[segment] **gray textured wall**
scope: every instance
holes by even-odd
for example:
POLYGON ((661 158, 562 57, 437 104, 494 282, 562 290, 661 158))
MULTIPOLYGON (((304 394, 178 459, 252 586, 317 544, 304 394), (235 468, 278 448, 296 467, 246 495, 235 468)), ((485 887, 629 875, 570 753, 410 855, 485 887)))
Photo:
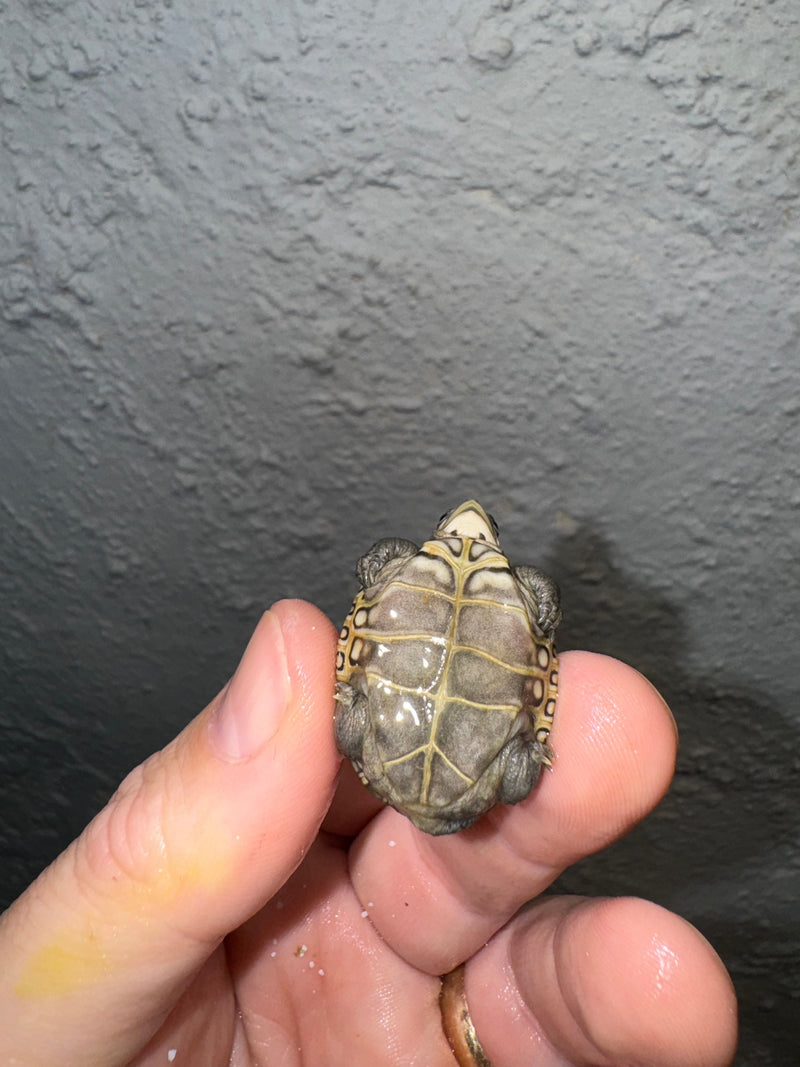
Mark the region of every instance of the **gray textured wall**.
POLYGON ((567 888, 646 894, 690 917, 713 941, 733 971, 745 1013, 742 1064, 795 1064, 800 1041, 797 649, 800 367, 800 71, 800 8, 796 0, 483 0, 312 2, 8 0, 0 4, 0 507, 0 626, 3 741, 0 750, 2 889, 10 899, 83 824, 125 771, 182 725, 223 683, 263 605, 286 594, 308 597, 339 618, 352 592, 351 561, 379 535, 425 536, 441 511, 475 494, 499 519, 510 556, 546 566, 563 585, 566 615, 561 644, 609 651, 645 670, 672 701, 684 739, 673 793, 633 838, 564 877, 567 888))

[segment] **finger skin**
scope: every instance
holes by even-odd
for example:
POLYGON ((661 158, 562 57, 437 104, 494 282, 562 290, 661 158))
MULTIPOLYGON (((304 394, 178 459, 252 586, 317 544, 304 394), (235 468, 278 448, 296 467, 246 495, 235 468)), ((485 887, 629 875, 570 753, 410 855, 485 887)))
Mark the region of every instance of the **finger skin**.
POLYGON ((490 1060, 508 1067, 549 1067, 560 1063, 604 1067, 632 1063, 647 1067, 728 1067, 735 1053, 737 1027, 736 998, 727 972, 713 949, 690 924, 655 904, 634 898, 602 898, 555 897, 535 902, 515 919, 466 965, 466 995, 475 1029, 490 1060))
POLYGON ((348 876, 346 851, 339 840, 322 835, 312 846, 302 865, 261 911, 228 938, 226 947, 229 966, 238 977, 236 989, 237 1009, 247 1030, 249 1051, 255 1063, 296 1067, 455 1067, 443 1032, 438 1006, 439 978, 422 974, 394 955, 381 940, 353 891, 348 876))
POLYGON ((677 742, 674 720, 660 695, 638 672, 614 659, 585 652, 571 652, 560 656, 558 707, 551 739, 556 756, 552 772, 544 772, 531 795, 516 807, 496 807, 467 831, 443 837, 426 836, 395 811, 386 809, 367 826, 351 849, 351 878, 361 901, 372 901, 371 917, 382 937, 402 957, 429 974, 444 973, 470 956, 526 902, 546 888, 567 865, 617 839, 651 810, 665 793, 673 773, 677 742))
POLYGON ((232 682, 174 741, 130 774, 110 802, 85 831, 3 916, 0 922, 0 1061, 31 1064, 123 1064, 147 1041, 225 934, 251 916, 293 872, 310 844, 330 802, 339 762, 332 733, 334 629, 317 608, 298 602, 282 602, 262 617, 232 682), (259 744, 263 723, 271 724, 259 744))

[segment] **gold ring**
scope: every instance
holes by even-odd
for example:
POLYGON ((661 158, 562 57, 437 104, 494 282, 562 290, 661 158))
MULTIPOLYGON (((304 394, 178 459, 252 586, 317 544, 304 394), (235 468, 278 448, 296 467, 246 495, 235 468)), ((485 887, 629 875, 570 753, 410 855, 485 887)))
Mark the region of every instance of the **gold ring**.
POLYGON ((465 996, 465 969, 463 963, 442 977, 439 1001, 443 1029, 459 1067, 492 1067, 491 1062, 483 1050, 474 1028, 465 996))

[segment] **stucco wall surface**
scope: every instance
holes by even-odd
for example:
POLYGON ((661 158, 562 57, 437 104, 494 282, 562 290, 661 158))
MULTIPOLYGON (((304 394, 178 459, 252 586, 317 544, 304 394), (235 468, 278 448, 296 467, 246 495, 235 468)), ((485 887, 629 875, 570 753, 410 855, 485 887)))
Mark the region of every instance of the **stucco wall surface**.
POLYGON ((3 894, 10 900, 89 818, 125 771, 172 735, 223 684, 263 606, 282 595, 306 596, 340 619, 354 590, 352 561, 380 535, 423 538, 446 508, 474 494, 496 515, 511 558, 541 564, 561 582, 566 614, 560 645, 611 652, 647 673, 672 703, 683 737, 673 792, 630 839, 565 876, 567 889, 646 895, 679 911, 705 931, 732 969, 744 1010, 741 1064, 795 1065, 800 1045, 798 771, 800 340, 800 8, 795 0, 482 0, 311 2, 8 0, 0 4, 0 620, 1 659, 0 846, 3 894))

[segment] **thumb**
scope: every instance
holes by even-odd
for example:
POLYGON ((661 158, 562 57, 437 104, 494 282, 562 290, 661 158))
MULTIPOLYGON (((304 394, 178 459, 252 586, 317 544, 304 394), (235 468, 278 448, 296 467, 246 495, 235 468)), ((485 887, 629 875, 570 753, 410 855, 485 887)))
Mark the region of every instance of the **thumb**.
POLYGON ((31 1047, 58 1050, 58 1062, 94 1062, 82 1049, 112 1048, 123 1062, 152 1034, 190 979, 223 937, 257 911, 293 872, 315 835, 331 799, 338 763, 331 726, 335 632, 327 619, 310 604, 282 601, 262 617, 233 678, 220 695, 176 739, 129 774, 105 809, 0 919, 0 1059, 4 1062, 57 1062, 31 1047))

